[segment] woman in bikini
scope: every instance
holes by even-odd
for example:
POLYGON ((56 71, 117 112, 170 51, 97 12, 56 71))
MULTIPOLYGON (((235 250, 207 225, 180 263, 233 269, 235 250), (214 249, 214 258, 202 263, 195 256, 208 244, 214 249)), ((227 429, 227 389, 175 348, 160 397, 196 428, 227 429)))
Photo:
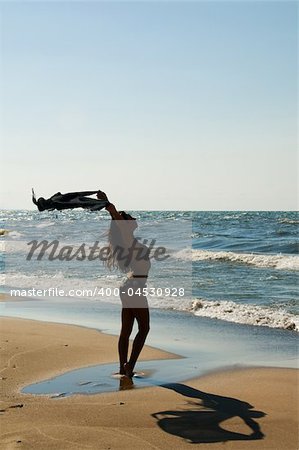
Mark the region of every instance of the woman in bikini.
POLYGON ((132 378, 135 365, 137 360, 144 345, 149 329, 149 311, 147 299, 143 289, 146 288, 146 283, 151 264, 149 257, 149 251, 148 247, 138 241, 134 236, 134 230, 138 227, 136 219, 124 211, 118 211, 112 203, 110 203, 105 193, 101 191, 97 191, 97 198, 108 202, 106 209, 110 214, 112 220, 111 221, 109 233, 109 244, 110 252, 106 262, 108 269, 117 268, 128 275, 126 279, 120 288, 120 298, 122 303, 121 322, 121 329, 118 343, 119 361, 119 374, 132 378), (133 340, 132 350, 128 360, 129 339, 132 332, 133 326, 135 319, 138 324, 138 332, 133 340))

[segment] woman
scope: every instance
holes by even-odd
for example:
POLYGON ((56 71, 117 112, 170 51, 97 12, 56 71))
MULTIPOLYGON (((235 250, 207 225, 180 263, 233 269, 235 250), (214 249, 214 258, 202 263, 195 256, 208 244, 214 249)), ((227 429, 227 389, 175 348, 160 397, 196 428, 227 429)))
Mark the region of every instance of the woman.
POLYGON ((135 365, 137 360, 144 345, 149 329, 149 312, 147 300, 143 290, 146 286, 146 282, 150 268, 149 250, 148 247, 140 243, 134 236, 134 231, 138 226, 135 218, 123 211, 117 211, 114 205, 110 203, 105 193, 98 190, 97 198, 108 202, 106 209, 111 215, 111 222, 109 234, 109 241, 110 253, 106 263, 109 269, 118 268, 123 272, 127 273, 127 278, 120 288, 120 297, 122 304, 121 323, 121 330, 118 343, 119 361, 120 365, 119 374, 132 378, 135 365), (138 324, 138 332, 134 339, 130 357, 128 360, 128 354, 129 340, 135 319, 138 324))

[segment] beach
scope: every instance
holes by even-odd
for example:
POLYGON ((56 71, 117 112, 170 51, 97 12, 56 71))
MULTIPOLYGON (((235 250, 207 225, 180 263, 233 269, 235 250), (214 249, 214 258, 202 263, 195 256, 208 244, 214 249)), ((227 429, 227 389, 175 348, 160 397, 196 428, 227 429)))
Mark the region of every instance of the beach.
MULTIPOLYGON (((1 417, 1 435, 2 448, 67 449, 181 449, 190 448, 191 443, 201 443, 200 448, 216 449, 225 447, 229 449, 280 449, 294 450, 298 448, 297 430, 298 426, 297 386, 298 374, 297 369, 263 367, 215 371, 194 379, 165 386, 149 387, 90 395, 74 395, 63 398, 52 398, 48 396, 36 396, 19 392, 24 386, 80 367, 117 361, 117 337, 82 327, 12 318, 1 318, 1 382, 2 386, 1 417)), ((140 360, 174 358, 173 354, 145 346, 140 360)))
POLYGON ((299 450, 298 354, 299 320, 298 283, 299 266, 297 137, 298 3, 291 1, 41 1, 0 1, 2 32, 1 57, 3 121, 2 193, 0 209, 0 450, 65 450, 299 450))
POLYGON ((84 243, 87 248, 98 242, 100 246, 106 245, 105 233, 110 222, 108 218, 84 211, 51 212, 17 211, 0 211, 5 228, 11 231, 1 239, 2 251, 0 262, 4 279, 0 294, 1 340, 1 440, 4 448, 47 449, 186 449, 193 443, 209 449, 242 449, 297 450, 298 338, 297 274, 298 270, 296 215, 289 212, 136 212, 140 228, 140 238, 156 238, 156 244, 165 247, 170 256, 164 261, 153 260, 149 280, 150 332, 135 370, 145 376, 133 378, 135 388, 126 390, 128 383, 111 375, 118 370, 117 344, 120 327, 119 287, 122 282, 122 274, 108 271, 99 260, 51 258, 51 248, 41 257, 28 258, 28 243, 35 240, 53 242, 59 239, 59 253, 69 245, 74 249, 84 243), (177 295, 181 288, 184 296, 177 295))

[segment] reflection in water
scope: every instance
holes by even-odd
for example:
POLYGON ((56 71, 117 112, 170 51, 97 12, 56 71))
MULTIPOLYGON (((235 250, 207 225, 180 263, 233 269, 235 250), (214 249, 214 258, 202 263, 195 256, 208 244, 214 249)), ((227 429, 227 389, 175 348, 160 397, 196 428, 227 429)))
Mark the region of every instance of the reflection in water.
POLYGON ((124 375, 120 377, 119 384, 119 390, 129 390, 134 388, 135 386, 132 379, 124 375))

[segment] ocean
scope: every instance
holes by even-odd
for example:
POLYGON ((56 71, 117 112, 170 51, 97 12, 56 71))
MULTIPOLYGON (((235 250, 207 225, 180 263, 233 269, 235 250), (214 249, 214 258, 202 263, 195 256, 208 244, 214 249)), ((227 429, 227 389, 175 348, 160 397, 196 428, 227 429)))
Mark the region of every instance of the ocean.
MULTIPOLYGON (((166 260, 152 257, 152 266, 147 286, 150 291, 149 303, 152 308, 182 311, 195 316, 259 327, 280 328, 287 332, 299 330, 298 283, 299 258, 298 253, 298 228, 299 218, 297 212, 233 211, 129 211, 137 218, 139 226, 135 233, 138 239, 148 245, 152 242, 152 255, 158 247, 164 248, 166 260)), ((57 300, 59 290, 64 300, 81 301, 85 300, 98 304, 104 303, 119 304, 118 288, 125 274, 108 270, 99 258, 89 259, 91 247, 97 243, 98 247, 106 247, 110 218, 106 211, 92 212, 80 209, 76 210, 42 212, 21 210, 1 211, 0 217, 1 239, 1 256, 2 292, 8 292, 12 289, 19 289, 26 300, 57 300), (29 254, 34 242, 57 242, 57 250, 53 253, 54 244, 45 251, 43 257, 38 260, 39 250, 35 250, 29 261, 29 254), (74 255, 84 245, 84 258, 68 258, 70 254, 74 255), (33 288, 43 291, 41 295, 32 295, 33 288)))

